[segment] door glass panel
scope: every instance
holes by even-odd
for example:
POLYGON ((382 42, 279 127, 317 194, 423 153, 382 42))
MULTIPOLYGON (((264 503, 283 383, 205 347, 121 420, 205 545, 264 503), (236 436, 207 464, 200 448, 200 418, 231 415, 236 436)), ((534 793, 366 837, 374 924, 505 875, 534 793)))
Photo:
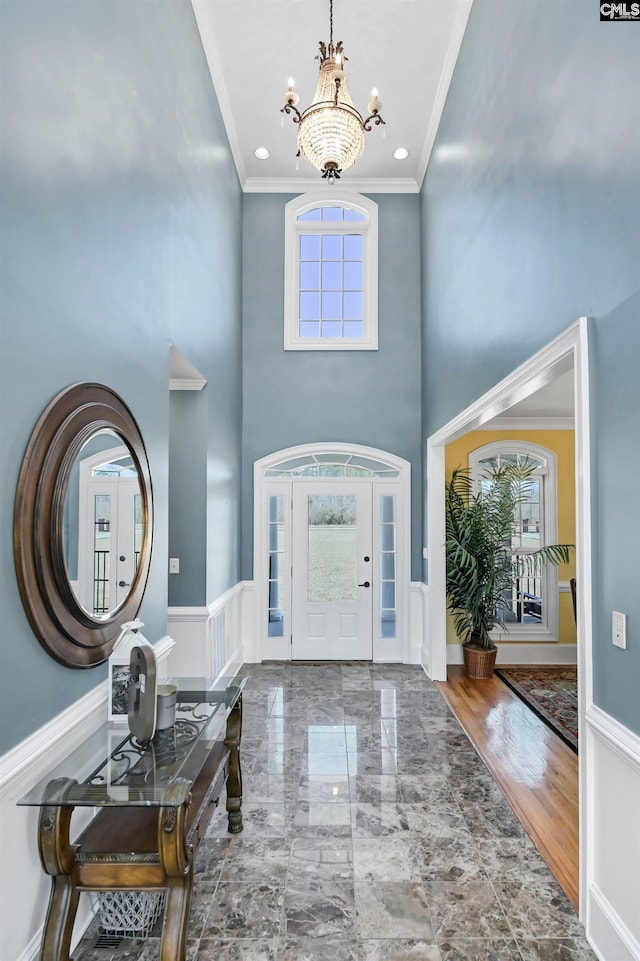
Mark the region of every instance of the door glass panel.
POLYGON ((308 500, 308 598, 309 602, 356 601, 356 497, 352 495, 309 495, 308 500))
MULTIPOLYGON (((393 552, 395 548, 395 522, 383 522, 382 527, 381 536, 382 552, 393 552)), ((383 499, 394 499, 385 497, 383 499)))
POLYGON ((268 637, 283 637, 284 631, 283 613, 284 597, 284 517, 283 513, 284 499, 282 495, 272 495, 269 499, 269 571, 268 594, 269 601, 268 614, 268 637))
POLYGON ((395 550, 395 529, 396 521, 395 496, 385 495, 380 498, 381 544, 380 568, 381 572, 380 596, 381 602, 381 637, 386 638, 394 638, 396 634, 395 571, 396 573, 395 550))
POLYGON ((94 566, 93 589, 93 613, 98 614, 104 614, 110 610, 109 599, 109 569, 111 526, 111 495, 99 494, 94 497, 94 566))
POLYGON ((144 528, 144 524, 142 508, 142 496, 139 494, 134 494, 134 571, 137 572, 141 550, 144 528))

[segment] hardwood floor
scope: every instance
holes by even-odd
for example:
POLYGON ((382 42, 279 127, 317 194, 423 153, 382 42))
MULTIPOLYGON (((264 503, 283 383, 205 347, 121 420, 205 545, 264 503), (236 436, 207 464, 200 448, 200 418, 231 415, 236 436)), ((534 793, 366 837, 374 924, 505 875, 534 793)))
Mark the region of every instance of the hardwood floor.
POLYGON ((462 667, 448 666, 448 682, 436 682, 439 689, 504 793, 511 806, 564 891, 577 909, 579 893, 578 879, 579 849, 578 814, 578 760, 576 754, 556 735, 497 677, 486 680, 476 680, 465 677, 462 667))

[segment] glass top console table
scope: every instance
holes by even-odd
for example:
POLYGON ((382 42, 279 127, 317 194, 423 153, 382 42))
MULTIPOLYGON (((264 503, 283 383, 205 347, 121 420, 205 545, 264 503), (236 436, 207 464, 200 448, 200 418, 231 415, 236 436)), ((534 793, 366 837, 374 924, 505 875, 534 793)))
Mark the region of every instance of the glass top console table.
POLYGON ((51 877, 52 887, 39 961, 69 961, 70 943, 80 892, 167 891, 159 961, 184 961, 193 871, 193 858, 226 783, 229 832, 242 832, 240 747, 244 677, 222 678, 213 681, 205 678, 168 678, 178 688, 175 725, 158 732, 150 742, 138 742, 129 732, 126 722, 112 722, 102 726, 35 785, 18 803, 39 807, 38 845, 42 869, 51 877), (73 844, 70 839, 71 816, 76 807, 97 808, 96 815, 73 844))

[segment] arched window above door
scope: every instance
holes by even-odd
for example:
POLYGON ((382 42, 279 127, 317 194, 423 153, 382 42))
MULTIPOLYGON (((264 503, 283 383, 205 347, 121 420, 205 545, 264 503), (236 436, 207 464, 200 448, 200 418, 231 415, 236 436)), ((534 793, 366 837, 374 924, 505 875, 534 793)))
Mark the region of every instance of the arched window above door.
POLYGON ((398 477, 400 472, 398 467, 361 454, 341 451, 322 450, 324 451, 285 459, 281 462, 265 468, 264 477, 398 477))

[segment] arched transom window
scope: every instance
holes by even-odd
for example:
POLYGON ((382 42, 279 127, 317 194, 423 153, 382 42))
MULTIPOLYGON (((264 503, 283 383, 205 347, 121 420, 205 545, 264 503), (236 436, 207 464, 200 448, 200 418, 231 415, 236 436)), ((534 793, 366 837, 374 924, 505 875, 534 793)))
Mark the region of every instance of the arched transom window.
POLYGON ((302 456, 287 459, 266 469, 264 473, 264 477, 352 477, 356 478, 389 477, 399 477, 399 470, 389 464, 358 454, 338 452, 324 452, 316 454, 306 454, 302 456))

